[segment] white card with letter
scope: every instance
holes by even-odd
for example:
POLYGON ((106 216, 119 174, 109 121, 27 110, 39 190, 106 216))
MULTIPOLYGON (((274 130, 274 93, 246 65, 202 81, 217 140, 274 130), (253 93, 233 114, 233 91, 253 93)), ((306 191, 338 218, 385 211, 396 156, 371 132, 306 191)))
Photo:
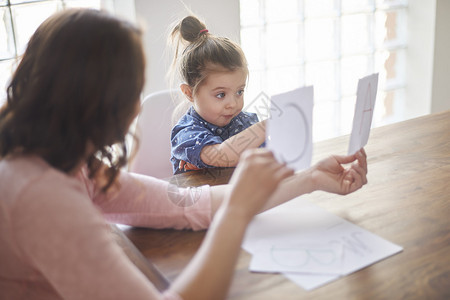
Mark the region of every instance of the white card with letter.
POLYGON ((272 150, 278 161, 286 163, 291 168, 297 171, 309 167, 312 159, 312 123, 313 101, 313 86, 299 88, 288 92, 272 96, 271 101, 271 105, 277 107, 277 113, 272 114, 268 120, 266 137, 268 149, 272 150))
POLYGON ((378 72, 360 79, 358 83, 357 94, 352 130, 349 144, 348 155, 354 154, 356 152, 367 144, 369 137, 376 98, 378 82, 378 72))

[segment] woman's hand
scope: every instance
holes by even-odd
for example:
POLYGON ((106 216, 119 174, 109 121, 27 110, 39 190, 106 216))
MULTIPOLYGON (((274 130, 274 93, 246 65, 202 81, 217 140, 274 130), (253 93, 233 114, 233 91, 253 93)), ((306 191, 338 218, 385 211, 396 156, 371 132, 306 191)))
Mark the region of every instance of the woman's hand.
POLYGON ((363 148, 353 155, 345 156, 332 156, 319 162, 312 167, 312 178, 316 189, 343 195, 348 194, 357 190, 367 183, 367 156, 363 148), (352 163, 349 167, 345 167, 342 165, 352 163))
POLYGON ((253 216, 260 211, 263 206, 276 189, 282 180, 294 174, 293 170, 277 162, 272 152, 265 149, 254 149, 245 151, 242 155, 239 163, 230 181, 231 186, 231 190, 225 202, 228 209, 244 217, 249 222, 253 216))

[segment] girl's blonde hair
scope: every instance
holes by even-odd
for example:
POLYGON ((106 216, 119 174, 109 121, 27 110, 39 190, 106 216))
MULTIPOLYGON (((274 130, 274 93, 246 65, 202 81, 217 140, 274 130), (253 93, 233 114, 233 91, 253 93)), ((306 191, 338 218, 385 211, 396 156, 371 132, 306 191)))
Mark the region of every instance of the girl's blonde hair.
POLYGON ((194 95, 198 88, 210 72, 225 71, 232 71, 243 68, 248 75, 247 61, 244 54, 240 46, 236 43, 227 38, 215 36, 209 33, 204 23, 200 21, 197 17, 191 15, 184 18, 174 27, 170 35, 170 40, 175 47, 175 52, 171 70, 172 76, 189 85, 192 89, 194 95))

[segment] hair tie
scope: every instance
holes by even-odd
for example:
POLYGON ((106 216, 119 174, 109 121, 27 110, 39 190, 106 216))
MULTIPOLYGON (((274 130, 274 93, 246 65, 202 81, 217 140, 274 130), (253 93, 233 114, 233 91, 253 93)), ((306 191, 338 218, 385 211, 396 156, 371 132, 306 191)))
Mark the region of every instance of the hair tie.
POLYGON ((203 29, 199 31, 199 35, 203 33, 205 33, 209 32, 208 29, 203 29))

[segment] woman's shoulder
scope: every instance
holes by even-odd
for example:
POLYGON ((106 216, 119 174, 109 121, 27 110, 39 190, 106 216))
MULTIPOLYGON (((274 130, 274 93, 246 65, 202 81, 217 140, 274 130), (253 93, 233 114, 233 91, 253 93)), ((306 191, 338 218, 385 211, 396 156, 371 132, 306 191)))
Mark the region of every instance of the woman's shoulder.
MULTIPOLYGON (((82 217, 85 223, 87 219, 100 220, 99 214, 82 183, 78 177, 69 175, 50 166, 42 159, 35 157, 17 157, 12 159, 0 160, 0 190, 1 198, 0 213, 4 215, 11 227, 11 230, 15 230, 13 234, 18 234, 19 231, 25 234, 32 232, 38 227, 43 228, 60 228, 66 222, 73 223, 82 217)), ((27 235, 23 235, 21 241, 25 239, 27 235)))
POLYGON ((78 178, 71 176, 52 167, 39 156, 18 155, 17 156, 4 158, 0 162, 0 188, 1 194, 5 195, 4 199, 9 202, 13 202, 24 195, 53 194, 62 191, 78 190, 82 187, 78 178))
POLYGON ((0 161, 0 190, 7 192, 10 194, 15 191, 20 191, 30 184, 43 178, 50 167, 43 160, 36 156, 18 155, 8 156, 0 161))

